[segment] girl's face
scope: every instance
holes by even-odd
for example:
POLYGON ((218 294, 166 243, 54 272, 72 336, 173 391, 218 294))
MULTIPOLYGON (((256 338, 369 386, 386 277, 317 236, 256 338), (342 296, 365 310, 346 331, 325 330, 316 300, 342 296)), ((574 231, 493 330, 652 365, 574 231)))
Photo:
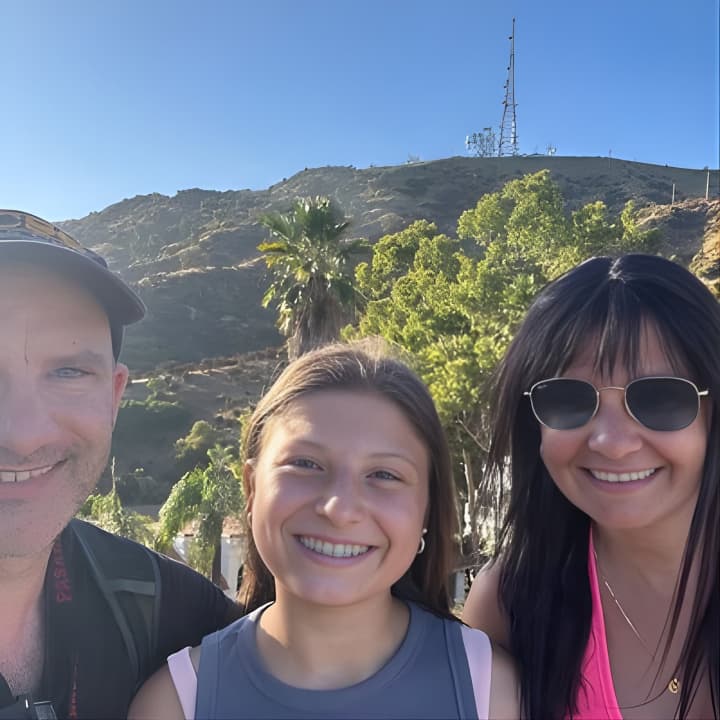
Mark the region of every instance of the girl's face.
POLYGON ((277 598, 290 595, 307 602, 327 606, 348 605, 383 596, 390 600, 390 587, 407 571, 416 556, 427 513, 430 460, 428 450, 400 409, 379 394, 361 391, 329 390, 309 393, 293 401, 286 411, 272 419, 265 429, 259 456, 245 466, 245 475, 253 536, 260 556, 275 578, 277 598))
MULTIPOLYGON (((709 425, 707 399, 701 399, 699 414, 687 428, 675 431, 652 431, 627 414, 622 390, 607 389, 600 392, 600 405, 595 416, 584 426, 570 430, 553 430, 541 425, 541 456, 547 469, 560 491, 575 505, 602 527, 618 529, 644 528, 661 524, 667 519, 689 520, 695 507, 706 450, 709 425)), ((636 377, 658 376, 678 376, 662 349, 657 333, 651 326, 646 328, 640 350, 641 364, 636 376, 631 376, 625 368, 617 366, 609 378, 593 370, 595 346, 589 346, 565 372, 562 376, 591 382, 598 388, 610 386, 624 387, 636 377)))

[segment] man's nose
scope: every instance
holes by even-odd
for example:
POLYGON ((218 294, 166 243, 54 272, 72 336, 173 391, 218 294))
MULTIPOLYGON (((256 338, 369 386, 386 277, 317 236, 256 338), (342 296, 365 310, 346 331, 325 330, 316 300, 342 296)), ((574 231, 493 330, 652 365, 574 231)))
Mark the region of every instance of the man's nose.
POLYGON ((5 379, 0 380, 0 465, 22 464, 25 458, 29 458, 35 451, 52 442, 56 426, 40 394, 30 379, 26 377, 12 378, 12 381, 5 379))

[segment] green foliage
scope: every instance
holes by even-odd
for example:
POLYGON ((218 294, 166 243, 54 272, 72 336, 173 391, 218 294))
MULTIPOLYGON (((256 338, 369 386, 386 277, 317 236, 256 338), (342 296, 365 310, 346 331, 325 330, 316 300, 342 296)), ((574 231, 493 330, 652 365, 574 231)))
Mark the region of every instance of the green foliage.
POLYGON ((273 279, 263 298, 263 307, 275 302, 278 310, 278 328, 288 339, 288 352, 291 359, 317 346, 338 338, 341 328, 354 308, 355 292, 353 276, 348 267, 351 257, 365 250, 368 246, 365 240, 343 240, 349 224, 327 197, 297 199, 288 214, 271 213, 261 216, 260 221, 270 232, 271 239, 257 246, 273 279))
POLYGON ((149 545, 152 543, 151 518, 126 509, 123 505, 116 486, 115 465, 114 458, 110 469, 113 481, 112 490, 107 495, 95 494, 91 495, 81 507, 78 513, 80 517, 96 524, 109 532, 149 545))
POLYGON ((190 558, 197 570, 212 577, 213 581, 219 582, 219 552, 223 521, 227 516, 239 516, 244 506, 244 499, 240 482, 231 469, 233 458, 230 449, 216 445, 207 452, 209 462, 205 468, 197 467, 184 475, 173 487, 168 498, 159 513, 159 527, 154 546, 161 551, 167 551, 180 530, 192 521, 197 521, 194 555, 190 558))
POLYGON ((408 272, 412 265, 421 241, 433 238, 438 231, 435 225, 424 220, 420 220, 413 223, 403 231, 380 238, 374 246, 370 263, 362 262, 357 266, 355 275, 358 290, 367 300, 380 299, 388 294, 394 281, 408 272))
POLYGON ((430 389, 454 447, 458 477, 466 481, 462 491, 469 510, 469 534, 479 543, 483 524, 491 518, 498 523, 502 488, 490 483, 484 472, 489 439, 488 416, 488 388, 492 373, 534 296, 544 284, 592 254, 652 250, 657 237, 636 227, 634 207, 628 204, 619 219, 610 218, 603 202, 592 203, 571 214, 565 212, 563 197, 546 170, 507 183, 501 191, 482 197, 475 208, 461 214, 456 232, 461 240, 477 242, 479 253, 464 253, 457 241, 436 233, 435 225, 418 221, 398 234, 385 236, 376 244, 371 261, 357 267, 357 285, 369 300, 357 329, 345 331, 350 336, 380 335, 414 355, 417 370, 430 389))
POLYGON ((178 474, 182 475, 205 461, 209 450, 221 440, 221 432, 208 422, 204 420, 199 420, 194 423, 189 433, 175 442, 175 455, 177 462, 178 474))
POLYGON ((166 375, 161 374, 147 379, 146 388, 149 390, 148 401, 163 401, 172 402, 175 396, 176 385, 172 378, 166 375))
POLYGON ((472 239, 484 246, 495 238, 504 233, 510 210, 509 204, 504 202, 499 192, 481 196, 475 208, 464 212, 458 220, 457 231, 459 239, 472 239))
POLYGON ((160 503, 166 498, 169 487, 166 483, 147 474, 144 468, 136 467, 131 472, 114 475, 114 481, 115 487, 120 498, 124 504, 155 504, 160 503))

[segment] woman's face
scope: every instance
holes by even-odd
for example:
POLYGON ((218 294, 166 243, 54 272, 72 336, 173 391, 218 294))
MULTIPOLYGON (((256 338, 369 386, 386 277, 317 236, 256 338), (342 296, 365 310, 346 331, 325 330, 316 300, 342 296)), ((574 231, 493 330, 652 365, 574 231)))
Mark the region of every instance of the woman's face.
MULTIPOLYGON (((701 400, 699 414, 687 428, 675 431, 653 431, 643 426, 627 413, 622 390, 607 389, 600 392, 600 405, 595 416, 584 426, 570 430, 553 430, 541 425, 541 458, 558 488, 569 500, 602 527, 618 529, 645 528, 683 517, 689 521, 696 503, 706 450, 709 423, 707 399, 701 400)), ((631 376, 625 367, 617 366, 609 377, 592 370, 596 348, 590 344, 562 376, 589 381, 599 388, 611 386, 624 387, 638 376, 678 376, 665 354, 655 330, 648 325, 643 336, 640 351, 641 362, 636 376, 631 376)))
POLYGON ((409 569, 418 549, 428 505, 429 451, 399 408, 379 394, 359 391, 327 390, 301 396, 266 426, 259 458, 246 466, 246 480, 249 490, 248 507, 252 512, 252 533, 260 556, 276 580, 277 598, 292 596, 306 602, 328 606, 347 605, 378 596, 390 598, 390 587, 409 569))

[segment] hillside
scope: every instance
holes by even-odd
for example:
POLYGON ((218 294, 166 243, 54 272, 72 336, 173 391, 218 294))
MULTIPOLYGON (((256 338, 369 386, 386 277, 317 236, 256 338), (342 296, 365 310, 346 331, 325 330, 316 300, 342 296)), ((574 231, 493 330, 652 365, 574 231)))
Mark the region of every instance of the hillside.
MULTIPOLYGON (((511 158, 459 158, 378 168, 327 167, 305 170, 265 190, 213 191, 195 189, 181 191, 172 197, 154 194, 128 199, 81 219, 62 222, 62 226, 82 242, 108 257, 111 267, 135 284, 150 310, 144 322, 128 330, 124 358, 136 374, 164 364, 186 362, 253 351, 280 343, 272 313, 259 307, 265 284, 263 267, 257 261, 256 245, 266 236, 257 219, 262 212, 287 209, 297 196, 327 194, 334 198, 352 220, 352 234, 375 241, 384 234, 400 230, 415 219, 425 218, 436 223, 441 231, 453 234, 458 216, 485 193, 499 190, 506 181, 549 167, 571 209, 600 198, 615 212, 630 198, 643 208, 641 219, 648 226, 662 229, 665 252, 694 265, 709 278, 718 278, 720 201, 697 200, 705 194, 706 172, 602 158, 528 156, 511 158), (674 183, 676 204, 669 206, 674 183)), ((718 171, 710 173, 711 195, 718 198, 718 171)))

